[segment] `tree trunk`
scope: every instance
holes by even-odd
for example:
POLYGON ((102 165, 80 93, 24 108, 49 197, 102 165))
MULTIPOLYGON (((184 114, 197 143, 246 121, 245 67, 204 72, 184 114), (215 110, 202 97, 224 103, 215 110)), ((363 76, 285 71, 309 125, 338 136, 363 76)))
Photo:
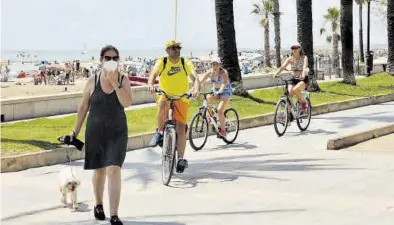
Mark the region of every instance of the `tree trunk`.
POLYGON ((276 61, 276 66, 277 68, 281 67, 281 43, 280 24, 280 11, 279 0, 273 0, 274 8, 274 18, 275 36, 275 45, 276 57, 275 55, 276 61))
POLYGON ((387 19, 388 27, 387 25, 388 31, 388 59, 387 72, 392 75, 394 76, 394 0, 388 0, 387 9, 387 19))
POLYGON ((216 22, 217 30, 218 52, 223 67, 228 71, 230 80, 232 84, 235 89, 234 94, 237 95, 244 95, 248 93, 243 89, 241 71, 239 65, 237 48, 236 43, 236 38, 234 25, 234 21, 233 0, 215 0, 215 6, 216 22))
POLYGON ((353 48, 353 0, 341 0, 340 19, 341 36, 342 48, 342 56, 343 78, 343 83, 349 84, 356 85, 353 64, 354 63, 353 48))
POLYGON ((333 55, 332 53, 333 61, 333 69, 334 69, 337 76, 340 77, 341 77, 340 71, 339 54, 339 37, 337 33, 333 30, 332 40, 333 46, 333 55))
POLYGON ((360 60, 363 64, 364 62, 364 55, 363 38, 363 14, 362 16, 363 11, 363 7, 361 3, 359 5, 359 37, 360 60))
POLYGON ((264 53, 265 67, 271 67, 270 52, 269 35, 269 26, 268 15, 266 15, 267 21, 265 25, 264 26, 264 53))
POLYGON ((301 45, 305 54, 308 58, 309 77, 309 81, 308 90, 314 92, 321 91, 316 80, 316 75, 314 72, 314 66, 313 43, 313 29, 312 6, 312 0, 297 0, 297 37, 298 41, 301 45))

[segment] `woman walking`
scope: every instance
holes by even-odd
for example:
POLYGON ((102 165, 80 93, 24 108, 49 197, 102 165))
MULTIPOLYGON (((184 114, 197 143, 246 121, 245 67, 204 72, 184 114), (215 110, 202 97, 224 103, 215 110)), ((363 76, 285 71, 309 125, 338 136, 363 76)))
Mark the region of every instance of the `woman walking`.
POLYGON ((118 217, 118 208, 120 200, 121 186, 121 168, 125 159, 128 137, 127 119, 123 108, 130 106, 132 102, 132 97, 131 88, 127 77, 118 70, 119 52, 114 46, 106 46, 101 50, 100 59, 103 69, 94 76, 89 78, 84 88, 82 101, 78 109, 75 127, 72 133, 72 137, 76 137, 79 133, 87 113, 90 108, 87 120, 85 138, 85 157, 84 170, 94 170, 92 181, 95 198, 94 215, 97 220, 105 220, 105 215, 103 207, 103 197, 105 180, 108 178, 108 188, 111 225, 121 225, 123 224, 118 217))

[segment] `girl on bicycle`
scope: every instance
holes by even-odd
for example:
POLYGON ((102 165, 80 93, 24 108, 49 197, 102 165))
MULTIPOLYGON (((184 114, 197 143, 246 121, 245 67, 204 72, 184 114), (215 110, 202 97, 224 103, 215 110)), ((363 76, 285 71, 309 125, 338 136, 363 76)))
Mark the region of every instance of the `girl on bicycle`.
POLYGON ((229 80, 228 73, 226 70, 221 67, 219 58, 211 60, 211 69, 206 72, 202 77, 200 82, 202 83, 209 79, 213 85, 212 91, 214 92, 213 95, 208 96, 208 101, 213 102, 219 100, 218 108, 218 115, 220 123, 220 129, 219 136, 226 137, 225 123, 224 112, 229 105, 230 100, 232 95, 232 88, 231 84, 229 80))
POLYGON ((288 88, 289 93, 292 97, 294 94, 297 96, 298 100, 301 104, 302 109, 305 110, 307 109, 307 104, 305 100, 302 95, 301 91, 305 89, 308 82, 308 71, 309 73, 308 64, 308 60, 307 56, 305 56, 299 43, 297 43, 291 46, 292 53, 292 57, 289 57, 279 69, 275 75, 276 76, 284 70, 285 70, 290 63, 291 67, 291 71, 293 71, 293 77, 290 81, 288 88))

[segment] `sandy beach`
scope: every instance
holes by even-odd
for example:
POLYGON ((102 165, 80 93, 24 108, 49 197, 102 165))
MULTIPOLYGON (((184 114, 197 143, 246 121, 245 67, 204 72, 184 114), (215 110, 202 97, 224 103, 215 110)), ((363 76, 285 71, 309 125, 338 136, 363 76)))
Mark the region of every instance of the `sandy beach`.
POLYGON ((78 92, 82 91, 82 90, 87 79, 85 78, 80 78, 76 80, 75 84, 67 85, 33 85, 33 78, 24 78, 20 79, 16 79, 19 81, 9 82, 1 82, 1 99, 3 100, 12 98, 37 96, 57 94, 66 93, 78 92), (65 91, 65 87, 67 87, 67 91, 65 91), (22 85, 17 85, 18 82, 22 85))

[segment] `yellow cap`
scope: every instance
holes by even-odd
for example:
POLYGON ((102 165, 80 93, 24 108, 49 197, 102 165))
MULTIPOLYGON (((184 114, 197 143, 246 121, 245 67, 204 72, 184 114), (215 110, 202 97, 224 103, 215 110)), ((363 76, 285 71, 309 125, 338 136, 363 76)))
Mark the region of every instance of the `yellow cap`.
POLYGON ((175 45, 180 46, 181 44, 181 42, 174 40, 169 40, 171 41, 167 41, 166 44, 166 49, 170 47, 175 45))

